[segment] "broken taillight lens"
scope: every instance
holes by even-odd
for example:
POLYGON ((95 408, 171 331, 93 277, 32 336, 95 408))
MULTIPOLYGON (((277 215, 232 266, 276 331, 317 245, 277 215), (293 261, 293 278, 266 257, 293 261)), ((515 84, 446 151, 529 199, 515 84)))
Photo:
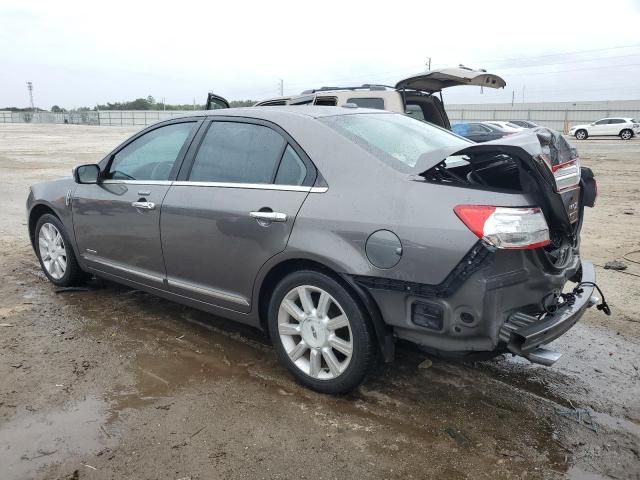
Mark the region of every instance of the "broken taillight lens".
POLYGON ((459 205, 454 208, 454 212, 460 219, 474 234, 487 243, 501 249, 532 249, 548 245, 550 241, 548 225, 540 208, 501 207, 481 205, 459 205))
POLYGON ((552 171, 555 179, 557 191, 561 191, 575 187, 580 183, 581 172, 579 160, 575 159, 568 162, 552 166, 552 171))

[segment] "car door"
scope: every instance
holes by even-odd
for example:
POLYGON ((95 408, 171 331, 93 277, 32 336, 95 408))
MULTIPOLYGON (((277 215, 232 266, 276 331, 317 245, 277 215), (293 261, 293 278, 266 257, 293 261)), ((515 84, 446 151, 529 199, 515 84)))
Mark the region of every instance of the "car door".
POLYGON ((589 128, 588 134, 591 136, 608 135, 609 127, 609 119, 602 119, 595 122, 589 128))
POLYGON ((205 110, 210 110, 225 109, 230 108, 229 102, 223 97, 217 95, 212 92, 208 92, 207 98, 205 106, 205 110))
POLYGON ((172 292, 213 305, 241 312, 249 312, 254 281, 257 273, 267 260, 285 248, 297 213, 315 181, 316 170, 304 153, 286 133, 274 125, 258 120, 233 117, 220 117, 205 124, 195 140, 177 182, 172 185, 163 202, 161 222, 162 246, 167 272, 168 287, 172 292))
POLYGON ((80 254, 90 269, 106 273, 154 287, 163 287, 165 275, 159 229, 160 207, 196 129, 197 118, 173 121, 149 128, 124 145, 111 155, 97 185, 79 184, 73 194, 72 205, 74 230, 80 254))
POLYGON ((624 119, 609 119, 607 131, 607 135, 615 135, 615 136, 619 135, 622 128, 622 124, 626 123, 624 119))

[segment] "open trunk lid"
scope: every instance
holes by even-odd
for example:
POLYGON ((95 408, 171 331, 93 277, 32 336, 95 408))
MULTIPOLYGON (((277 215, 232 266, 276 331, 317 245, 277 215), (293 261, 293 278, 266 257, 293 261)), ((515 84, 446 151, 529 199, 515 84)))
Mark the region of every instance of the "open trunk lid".
POLYGON ((395 88, 399 90, 404 89, 422 91, 430 93, 438 92, 444 88, 462 85, 471 85, 494 88, 505 88, 506 82, 500 77, 482 70, 474 70, 463 67, 436 70, 433 70, 415 75, 402 80, 397 83, 395 88))
POLYGON ((543 128, 509 136, 495 141, 471 145, 461 150, 458 146, 432 151, 420 157, 413 172, 431 182, 488 190, 511 191, 529 194, 539 202, 550 228, 573 242, 577 238, 582 209, 581 200, 581 171, 576 151, 559 134, 543 128))

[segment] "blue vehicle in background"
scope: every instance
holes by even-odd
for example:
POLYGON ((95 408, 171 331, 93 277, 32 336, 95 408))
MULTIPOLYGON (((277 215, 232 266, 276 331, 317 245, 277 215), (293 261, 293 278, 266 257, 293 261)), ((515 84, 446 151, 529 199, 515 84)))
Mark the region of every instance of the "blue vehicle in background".
POLYGON ((499 139, 512 134, 517 133, 523 129, 515 125, 511 127, 507 125, 503 125, 493 122, 469 122, 467 123, 459 123, 452 125, 452 131, 457 134, 478 143, 499 139))

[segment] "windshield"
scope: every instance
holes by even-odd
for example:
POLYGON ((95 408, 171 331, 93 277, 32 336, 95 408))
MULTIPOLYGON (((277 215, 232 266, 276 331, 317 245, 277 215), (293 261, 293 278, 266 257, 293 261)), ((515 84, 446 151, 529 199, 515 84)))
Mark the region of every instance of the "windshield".
POLYGON ((447 147, 457 147, 461 149, 468 147, 470 142, 442 128, 403 115, 391 113, 386 114, 358 114, 323 117, 317 120, 334 129, 381 160, 395 168, 404 171, 415 167, 421 155, 447 147))

